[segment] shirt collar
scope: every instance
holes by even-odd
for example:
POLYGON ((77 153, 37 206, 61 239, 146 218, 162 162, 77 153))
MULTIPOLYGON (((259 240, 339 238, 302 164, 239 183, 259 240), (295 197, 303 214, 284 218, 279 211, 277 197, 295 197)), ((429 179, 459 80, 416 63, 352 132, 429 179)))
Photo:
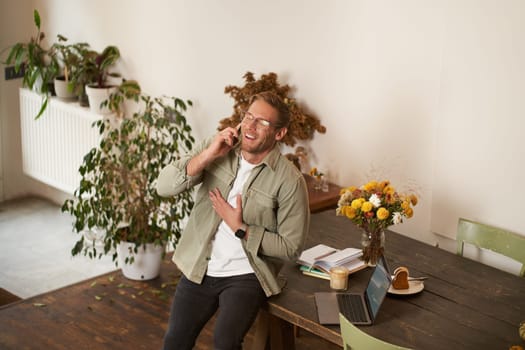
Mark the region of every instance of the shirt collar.
MULTIPOLYGON (((273 148, 263 159, 258 165, 259 166, 263 165, 263 164, 267 166, 274 171, 277 165, 279 159, 281 155, 280 149, 280 145, 277 141, 273 148)), ((236 153, 238 157, 242 156, 240 154, 241 150, 240 145, 238 145, 235 150, 236 153)))

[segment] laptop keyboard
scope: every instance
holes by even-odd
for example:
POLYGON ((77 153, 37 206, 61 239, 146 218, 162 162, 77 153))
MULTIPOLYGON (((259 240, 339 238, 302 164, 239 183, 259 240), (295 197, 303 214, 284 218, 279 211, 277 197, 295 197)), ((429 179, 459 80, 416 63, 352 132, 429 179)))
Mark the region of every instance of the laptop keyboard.
POLYGON ((366 314, 363 305, 361 296, 356 294, 352 294, 338 293, 337 298, 338 303, 340 312, 351 322, 366 322, 367 320, 366 314))

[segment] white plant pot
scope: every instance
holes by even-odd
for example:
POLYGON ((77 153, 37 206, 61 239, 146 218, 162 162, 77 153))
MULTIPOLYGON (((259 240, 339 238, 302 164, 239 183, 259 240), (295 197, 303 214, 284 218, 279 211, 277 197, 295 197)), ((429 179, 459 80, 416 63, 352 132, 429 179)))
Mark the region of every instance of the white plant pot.
POLYGON ((90 110, 95 113, 103 115, 111 114, 111 111, 106 107, 101 108, 101 103, 110 98, 108 97, 117 90, 117 87, 100 88, 92 87, 86 84, 85 90, 89 100, 90 110))
POLYGON ((123 82, 123 78, 119 75, 108 75, 106 78, 106 84, 108 85, 115 86, 119 86, 123 82))
POLYGON ((157 277, 160 273, 160 269, 164 247, 152 244, 146 244, 146 246, 139 247, 138 252, 134 254, 133 250, 136 244, 128 242, 122 242, 117 246, 118 260, 119 266, 121 267, 123 274, 126 278, 134 280, 149 280, 157 277), (134 262, 131 264, 125 263, 126 257, 134 257, 134 262))
POLYGON ((63 79, 55 78, 54 82, 55 92, 57 97, 64 99, 72 99, 76 98, 76 95, 68 89, 68 82, 67 82, 63 79))

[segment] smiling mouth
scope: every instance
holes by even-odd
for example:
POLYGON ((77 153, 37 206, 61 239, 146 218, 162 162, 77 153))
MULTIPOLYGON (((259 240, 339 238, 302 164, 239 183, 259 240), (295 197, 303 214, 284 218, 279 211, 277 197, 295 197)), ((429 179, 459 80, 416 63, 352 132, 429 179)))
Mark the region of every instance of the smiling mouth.
POLYGON ((246 139, 251 140, 255 140, 255 136, 254 136, 250 134, 246 134, 244 135, 246 139))

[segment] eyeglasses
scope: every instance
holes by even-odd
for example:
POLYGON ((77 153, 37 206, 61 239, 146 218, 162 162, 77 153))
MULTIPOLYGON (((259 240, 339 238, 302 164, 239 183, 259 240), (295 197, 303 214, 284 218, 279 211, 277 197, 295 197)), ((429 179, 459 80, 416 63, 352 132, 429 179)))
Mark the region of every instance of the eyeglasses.
POLYGON ((243 123, 251 122, 255 122, 258 129, 259 128, 268 128, 271 126, 275 126, 270 121, 260 118, 254 116, 251 112, 247 111, 246 111, 242 120, 243 123))

